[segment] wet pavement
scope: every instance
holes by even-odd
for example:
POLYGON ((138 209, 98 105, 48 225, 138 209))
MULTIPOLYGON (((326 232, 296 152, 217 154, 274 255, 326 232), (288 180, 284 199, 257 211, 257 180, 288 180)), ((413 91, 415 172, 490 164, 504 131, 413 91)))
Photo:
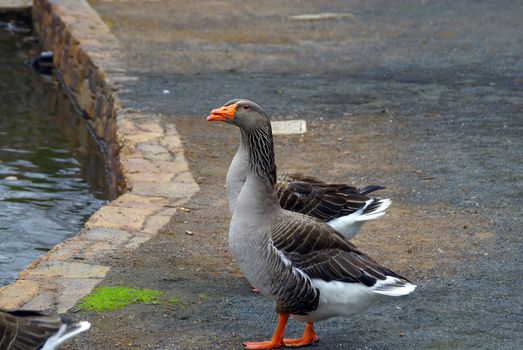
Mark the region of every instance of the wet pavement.
MULTIPOLYGON (((166 294, 161 305, 134 305, 118 312, 95 314, 74 310, 71 315, 90 319, 94 323, 90 336, 73 342, 70 348, 91 349, 241 349, 241 340, 261 340, 271 336, 276 318, 270 300, 252 294, 227 250, 228 210, 223 186, 226 170, 236 148, 238 133, 232 126, 204 122, 207 112, 234 97, 247 97, 261 104, 274 119, 307 119, 309 132, 304 135, 275 137, 278 166, 281 170, 300 171, 337 181, 343 180, 358 186, 377 184, 388 186, 383 195, 394 200, 386 218, 367 224, 353 242, 377 260, 412 279, 419 287, 412 296, 381 302, 362 315, 319 323, 320 342, 311 349, 520 349, 523 345, 522 259, 523 79, 523 4, 511 1, 396 1, 258 2, 90 1, 125 47, 127 74, 138 78, 127 81, 120 92, 126 105, 146 112, 163 114, 178 127, 191 169, 201 189, 160 234, 123 259, 120 266, 113 269, 104 284, 159 289, 166 294), (294 15, 332 13, 325 19, 299 19, 294 15), (174 296, 180 303, 166 301, 174 296)), ((299 335, 302 326, 292 321, 287 335, 299 335)))

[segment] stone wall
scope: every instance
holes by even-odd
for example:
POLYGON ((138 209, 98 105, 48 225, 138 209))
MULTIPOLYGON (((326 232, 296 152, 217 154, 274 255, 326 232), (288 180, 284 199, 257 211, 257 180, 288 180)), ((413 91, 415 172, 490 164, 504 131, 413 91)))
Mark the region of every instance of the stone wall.
POLYGON ((115 56, 118 51, 118 42, 98 16, 83 0, 71 1, 63 1, 35 0, 32 12, 34 32, 39 38, 43 49, 53 52, 53 62, 56 69, 56 73, 63 86, 77 106, 86 116, 89 124, 101 143, 108 167, 110 198, 114 198, 119 194, 124 192, 125 184, 119 160, 119 146, 116 136, 116 118, 120 108, 116 94, 116 84, 108 79, 108 74, 121 75, 124 71, 119 65, 118 60, 115 56), (82 17, 75 23, 65 23, 64 19, 70 18, 71 14, 77 17, 82 17), (103 37, 105 41, 100 41, 93 39, 103 37))

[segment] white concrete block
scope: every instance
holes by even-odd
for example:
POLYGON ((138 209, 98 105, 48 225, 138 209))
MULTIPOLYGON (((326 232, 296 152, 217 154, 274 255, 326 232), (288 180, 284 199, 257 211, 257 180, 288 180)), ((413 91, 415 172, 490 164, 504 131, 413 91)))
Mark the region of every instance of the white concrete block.
POLYGON ((306 120, 291 120, 287 121, 271 121, 272 126, 272 130, 274 135, 280 135, 299 134, 303 134, 307 131, 306 124, 306 120))

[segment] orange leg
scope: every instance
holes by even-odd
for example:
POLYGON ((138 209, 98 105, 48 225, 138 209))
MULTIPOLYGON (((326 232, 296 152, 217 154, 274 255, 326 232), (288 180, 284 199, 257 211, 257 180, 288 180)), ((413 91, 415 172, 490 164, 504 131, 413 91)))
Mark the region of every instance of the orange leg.
POLYGON ((319 337, 315 334, 314 327, 313 323, 309 322, 307 322, 305 326, 304 333, 302 337, 303 338, 295 339, 284 339, 284 345, 288 347, 299 347, 309 345, 315 343, 319 341, 319 337))
POLYGON ((276 349, 284 346, 284 332, 289 316, 288 314, 278 314, 278 323, 274 333, 270 341, 256 342, 243 342, 245 349, 258 349, 262 350, 271 349, 276 349))

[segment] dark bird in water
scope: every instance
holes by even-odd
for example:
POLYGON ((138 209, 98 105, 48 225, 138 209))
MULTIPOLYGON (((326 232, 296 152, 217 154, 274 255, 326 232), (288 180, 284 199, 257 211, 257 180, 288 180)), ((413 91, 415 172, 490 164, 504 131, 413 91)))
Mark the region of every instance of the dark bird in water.
POLYGON ((44 51, 30 60, 26 62, 27 66, 40 74, 47 75, 51 75, 54 68, 53 63, 53 53, 49 51, 44 51))

